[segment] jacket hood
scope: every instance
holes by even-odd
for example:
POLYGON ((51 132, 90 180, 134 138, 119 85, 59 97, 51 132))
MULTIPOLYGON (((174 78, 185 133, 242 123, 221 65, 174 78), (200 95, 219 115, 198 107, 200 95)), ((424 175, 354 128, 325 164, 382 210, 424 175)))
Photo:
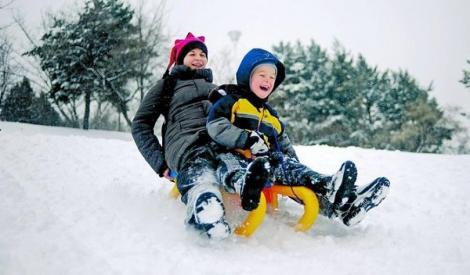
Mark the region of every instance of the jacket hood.
POLYGON ((273 91, 274 92, 278 86, 282 83, 285 78, 285 68, 283 64, 276 56, 269 52, 263 49, 258 48, 254 48, 247 53, 242 60, 237 71, 236 76, 237 80, 237 84, 246 88, 250 89, 250 80, 251 74, 254 68, 259 65, 265 63, 270 63, 275 65, 277 69, 276 79, 274 84, 273 91))

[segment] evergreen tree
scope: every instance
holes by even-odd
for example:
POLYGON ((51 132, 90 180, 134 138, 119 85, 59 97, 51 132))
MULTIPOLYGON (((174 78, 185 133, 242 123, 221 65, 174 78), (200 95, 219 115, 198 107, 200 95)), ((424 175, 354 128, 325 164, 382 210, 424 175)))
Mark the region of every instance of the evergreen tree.
POLYGON ((408 104, 407 109, 407 121, 400 126, 400 131, 398 131, 391 136, 391 143, 395 149, 416 152, 439 152, 445 139, 451 139, 453 131, 442 123, 443 116, 443 112, 439 110, 437 104, 434 100, 430 101, 426 101, 425 99, 421 99, 413 104, 408 104))
POLYGON ((285 64, 286 70, 286 78, 284 82, 272 96, 271 101, 276 107, 285 123, 288 130, 293 141, 300 144, 315 144, 313 135, 318 132, 315 128, 328 116, 328 109, 324 106, 330 105, 326 96, 330 76, 328 72, 329 61, 325 51, 320 48, 313 40, 306 48, 298 41, 293 47, 290 43, 281 43, 277 46, 274 46, 274 51, 285 64))
POLYGON ((59 126, 63 125, 63 123, 58 112, 54 109, 49 101, 47 96, 45 93, 41 93, 39 97, 35 97, 33 101, 32 108, 31 123, 43 125, 54 126, 59 126))
POLYGON ((354 75, 353 79, 354 83, 353 85, 357 92, 357 96, 350 105, 352 109, 351 114, 355 115, 351 120, 352 133, 350 137, 351 141, 351 144, 364 147, 377 147, 376 140, 380 128, 384 123, 385 119, 378 106, 380 100, 386 92, 387 77, 387 73, 379 73, 376 66, 373 68, 368 65, 365 58, 360 54, 355 64, 354 75))
POLYGON ((453 131, 451 127, 445 127, 443 116, 435 101, 429 98, 428 94, 432 90, 431 86, 426 89, 421 88, 413 77, 404 71, 394 72, 386 71, 382 73, 368 65, 364 57, 360 55, 356 62, 338 42, 331 57, 328 53, 312 41, 305 47, 299 41, 294 47, 289 43, 281 43, 274 47, 274 51, 286 65, 286 80, 272 96, 271 102, 280 113, 294 142, 300 144, 326 144, 336 146, 357 146, 425 152, 438 152, 441 148, 444 140, 449 139, 453 131))
POLYGON ((130 7, 117 0, 87 0, 83 11, 78 14, 78 20, 73 20, 53 17, 53 22, 51 28, 41 39, 42 45, 34 48, 29 54, 38 56, 41 61, 41 68, 49 74, 52 84, 50 93, 52 98, 71 105, 74 113, 77 100, 84 100, 83 129, 89 129, 90 105, 93 100, 110 102, 121 112, 130 126, 130 120, 127 114, 128 108, 127 103, 131 100, 129 91, 124 88, 128 79, 133 76, 135 72, 133 64, 137 58, 137 54, 134 49, 135 33, 135 28, 131 21, 133 13, 130 7))
POLYGON ((432 90, 430 86, 427 90, 422 89, 417 85, 416 80, 405 71, 400 71, 398 72, 392 72, 390 78, 390 84, 379 105, 380 110, 385 116, 388 124, 386 128, 389 130, 394 131, 400 128, 403 123, 407 121, 407 106, 416 102, 427 98, 427 93, 432 90))
POLYGON ((34 98, 34 93, 27 78, 23 78, 22 82, 17 84, 10 90, 9 94, 5 100, 0 117, 3 120, 11 121, 16 122, 31 122, 32 114, 32 106, 34 98))
POLYGON ((355 74, 353 64, 354 61, 340 44, 336 43, 333 57, 330 64, 328 72, 330 81, 327 83, 324 101, 327 103, 322 106, 327 117, 314 130, 324 139, 326 144, 342 146, 354 145, 353 141, 350 137, 359 117, 356 98, 357 98, 357 90, 354 86, 354 78, 355 74))
POLYGON ((42 93, 39 97, 35 97, 34 92, 31 87, 29 80, 25 76, 21 83, 17 83, 10 91, 8 97, 6 98, 4 107, 0 115, 1 119, 9 121, 29 123, 44 125, 58 126, 63 124, 59 114, 54 110, 49 101, 46 94, 42 93))

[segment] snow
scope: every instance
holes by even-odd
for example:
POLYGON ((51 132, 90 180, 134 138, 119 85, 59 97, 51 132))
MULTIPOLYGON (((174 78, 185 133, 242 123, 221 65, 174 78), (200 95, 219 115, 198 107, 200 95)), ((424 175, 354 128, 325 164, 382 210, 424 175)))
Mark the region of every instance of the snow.
POLYGON ((337 222, 320 217, 308 233, 297 233, 291 228, 303 210, 291 200, 281 200, 281 209, 277 216, 268 216, 257 232, 249 239, 233 237, 223 241, 206 240, 184 225, 185 206, 179 201, 170 199, 168 195, 171 185, 156 176, 140 155, 128 133, 119 133, 38 126, 0 121, 0 275, 25 274, 294 274, 300 272, 304 274, 470 274, 470 204, 468 197, 470 190, 470 155, 440 155, 319 146, 300 146, 296 148, 303 162, 322 173, 334 173, 345 159, 354 161, 359 169, 358 183, 367 183, 379 176, 387 176, 391 182, 390 194, 380 207, 369 212, 367 218, 356 227, 348 228, 337 222))

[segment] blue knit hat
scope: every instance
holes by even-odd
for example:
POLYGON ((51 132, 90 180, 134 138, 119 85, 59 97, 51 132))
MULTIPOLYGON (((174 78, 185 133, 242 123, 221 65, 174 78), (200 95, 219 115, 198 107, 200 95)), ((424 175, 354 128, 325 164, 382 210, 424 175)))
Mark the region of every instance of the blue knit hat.
POLYGON ((263 49, 258 48, 254 48, 247 53, 242 60, 237 71, 236 76, 238 85, 243 86, 249 89, 250 85, 250 79, 252 72, 258 65, 268 63, 276 65, 276 79, 274 84, 273 91, 280 85, 285 78, 285 68, 282 62, 280 62, 278 58, 271 53, 263 49))

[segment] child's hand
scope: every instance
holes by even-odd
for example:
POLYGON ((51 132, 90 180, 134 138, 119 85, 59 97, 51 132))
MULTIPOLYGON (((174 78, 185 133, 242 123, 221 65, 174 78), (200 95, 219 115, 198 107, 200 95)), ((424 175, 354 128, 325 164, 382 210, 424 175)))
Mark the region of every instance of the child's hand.
POLYGON ((163 177, 171 181, 172 179, 173 181, 173 177, 171 177, 170 172, 171 171, 167 168, 164 172, 163 175, 163 177))
POLYGON ((265 155, 268 153, 269 149, 264 140, 257 132, 253 131, 250 135, 248 141, 248 146, 246 147, 249 147, 252 154, 252 155, 256 156, 265 155))

